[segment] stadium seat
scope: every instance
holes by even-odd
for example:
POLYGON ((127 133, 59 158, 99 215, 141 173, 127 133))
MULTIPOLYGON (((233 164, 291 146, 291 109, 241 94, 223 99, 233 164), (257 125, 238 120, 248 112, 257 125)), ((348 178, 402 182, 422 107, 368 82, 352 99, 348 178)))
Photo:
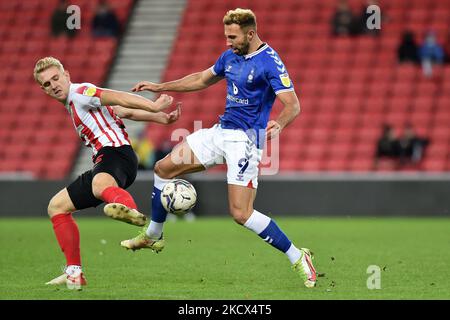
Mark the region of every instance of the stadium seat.
MULTIPOLYGON (((443 155, 442 146, 449 144, 450 67, 435 68, 435 76, 432 80, 424 78, 420 66, 397 63, 396 50, 406 25, 418 31, 418 42, 424 34, 422 28, 435 27, 440 37, 448 23, 449 8, 440 1, 430 3, 419 0, 407 4, 400 1, 383 2, 383 11, 389 18, 378 37, 331 37, 329 22, 335 7, 335 2, 307 0, 303 1, 289 0, 280 5, 267 0, 251 2, 261 24, 260 35, 277 50, 288 67, 290 75, 296 86, 302 109, 300 116, 283 131, 280 148, 283 156, 280 162, 281 170, 319 171, 323 170, 366 171, 373 170, 373 159, 376 143, 384 123, 389 121, 400 134, 406 122, 411 122, 417 131, 430 136, 429 153, 425 154, 423 165, 405 170, 448 170, 450 159, 434 158, 443 155)), ((217 26, 212 19, 206 21, 203 14, 206 10, 221 18, 224 9, 229 9, 227 3, 189 0, 180 27, 176 44, 168 59, 164 79, 173 80, 214 62, 218 55, 224 48, 221 26, 217 26), (210 38, 191 48, 197 35, 199 21, 219 36, 210 38), (195 52, 196 60, 186 56, 186 52, 195 52)), ((205 124, 217 120, 217 114, 223 112, 225 86, 215 86, 199 94, 182 95, 188 108, 184 109, 184 125, 201 118, 205 124)), ((278 102, 273 108, 271 119, 276 118, 281 108, 278 102)), ((356 10, 360 10, 361 1, 353 0, 349 4, 356 10)), ((387 162, 381 170, 396 170, 392 164, 387 162)), ((154 133, 155 139, 164 139, 164 134, 154 133)), ((148 129, 150 137, 153 131, 150 125, 148 129)))
MULTIPOLYGON (((80 145, 79 139, 74 131, 73 126, 64 108, 51 99, 45 96, 41 89, 34 82, 32 71, 37 59, 51 54, 59 58, 70 72, 72 80, 90 81, 102 86, 117 45, 117 39, 96 40, 90 37, 90 25, 86 24, 79 35, 72 40, 63 37, 55 38, 51 37, 48 23, 53 10, 58 4, 57 0, 42 1, 34 0, 25 1, 2 1, 0 5, 0 39, 2 43, 0 50, 0 60, 4 69, 0 77, 2 104, 0 108, 0 141, 8 153, 0 158, 0 171, 24 171, 33 173, 34 177, 57 179, 66 178, 75 159, 76 152, 80 145), (59 159, 58 164, 48 160, 56 153, 59 159), (94 66, 86 79, 85 66, 94 66), (96 59, 89 59, 94 54, 96 59), (95 64, 88 62, 95 60, 95 64)), ((130 13, 132 0, 109 0, 123 24, 130 13)), ((76 1, 82 8, 84 22, 91 17, 98 1, 76 1)))

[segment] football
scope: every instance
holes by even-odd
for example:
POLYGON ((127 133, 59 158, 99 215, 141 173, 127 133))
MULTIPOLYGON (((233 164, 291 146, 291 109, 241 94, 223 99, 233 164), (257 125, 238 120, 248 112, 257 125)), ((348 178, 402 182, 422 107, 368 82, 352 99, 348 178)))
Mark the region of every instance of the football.
POLYGON ((181 179, 174 179, 166 184, 163 188, 161 192, 161 201, 163 206, 168 213, 174 214, 178 216, 182 216, 187 213, 195 206, 197 198, 197 194, 195 189, 193 185, 189 182, 185 180, 181 179))

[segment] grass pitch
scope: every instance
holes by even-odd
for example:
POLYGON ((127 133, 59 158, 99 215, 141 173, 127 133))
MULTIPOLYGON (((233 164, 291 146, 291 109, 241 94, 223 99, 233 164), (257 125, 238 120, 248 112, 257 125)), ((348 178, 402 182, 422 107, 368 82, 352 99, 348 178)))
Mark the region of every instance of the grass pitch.
POLYGON ((450 299, 450 219, 370 218, 274 218, 278 224, 298 247, 309 247, 315 254, 315 265, 319 272, 325 273, 314 290, 305 288, 300 279, 290 268, 289 261, 284 255, 261 240, 258 236, 233 222, 231 218, 199 218, 193 222, 181 221, 168 221, 165 227, 166 248, 158 255, 149 250, 127 251, 119 246, 119 241, 136 235, 140 228, 105 218, 88 218, 79 213, 76 217, 80 230, 83 268, 89 284, 82 292, 72 292, 63 287, 58 288, 45 286, 45 282, 60 274, 65 259, 57 244, 50 221, 46 219, 0 219, 0 299, 165 299, 169 300, 190 299, 287 299, 450 299), (367 286, 368 275, 367 270, 371 264, 380 267, 381 288, 369 290, 367 286))

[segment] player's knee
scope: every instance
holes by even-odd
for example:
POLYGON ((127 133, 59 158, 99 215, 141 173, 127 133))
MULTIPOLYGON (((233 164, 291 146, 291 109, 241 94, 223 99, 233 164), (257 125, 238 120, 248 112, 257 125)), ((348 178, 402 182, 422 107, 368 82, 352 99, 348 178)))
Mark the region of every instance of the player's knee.
POLYGON ((51 218, 56 215, 59 214, 67 212, 66 207, 63 201, 62 201, 56 196, 54 196, 49 202, 47 210, 49 217, 51 218))
POLYGON ((230 212, 235 222, 243 226, 248 219, 250 215, 250 213, 246 210, 239 208, 232 208, 234 207, 230 208, 230 212))
POLYGON ((172 178, 176 177, 176 173, 175 173, 165 164, 163 160, 158 160, 160 161, 157 161, 154 167, 154 173, 156 174, 160 177, 164 179, 174 179, 172 178))
POLYGON ((95 198, 100 199, 102 199, 102 193, 106 188, 103 186, 98 185, 93 183, 92 186, 92 192, 95 198))
POLYGON ((233 217, 234 221, 240 225, 244 225, 247 220, 247 218, 242 214, 238 214, 240 215, 233 215, 233 217))
POLYGON ((105 189, 109 187, 114 186, 116 185, 115 181, 113 177, 109 175, 100 173, 95 176, 92 181, 92 192, 94 196, 98 199, 102 200, 102 194, 105 189))

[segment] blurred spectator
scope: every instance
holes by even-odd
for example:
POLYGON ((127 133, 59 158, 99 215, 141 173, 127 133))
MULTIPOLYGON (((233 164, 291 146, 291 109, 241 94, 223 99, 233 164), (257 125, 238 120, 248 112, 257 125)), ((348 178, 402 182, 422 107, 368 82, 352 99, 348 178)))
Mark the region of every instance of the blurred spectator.
POLYGON ((424 42, 419 49, 419 57, 421 62, 424 75, 428 77, 432 76, 433 64, 442 64, 444 61, 444 52, 443 47, 436 42, 436 38, 434 32, 431 31, 426 34, 424 42))
POLYGON ((133 141, 132 145, 138 157, 138 170, 148 170, 152 169, 155 161, 154 147, 152 142, 146 137, 144 136, 137 139, 137 142, 133 141))
POLYGON ((67 35, 70 39, 76 35, 77 29, 69 29, 67 26, 67 21, 70 16, 67 12, 67 7, 69 6, 68 1, 64 0, 60 0, 59 4, 53 12, 51 19, 51 34, 56 37, 63 35, 67 35))
POLYGON ((413 63, 418 64, 419 62, 418 51, 418 46, 417 46, 413 32, 409 31, 405 31, 403 34, 401 42, 397 50, 398 57, 398 61, 401 63, 413 63))
POLYGON ((347 0, 340 0, 337 6, 334 14, 332 20, 332 29, 333 35, 338 36, 347 35, 351 35, 355 34, 355 18, 348 4, 347 0))
POLYGON ((101 0, 98 5, 94 17, 92 21, 92 30, 93 36, 98 37, 117 37, 120 32, 120 25, 118 19, 116 15, 109 5, 106 0, 101 0))
POLYGON ((376 153, 374 161, 374 168, 376 169, 378 168, 379 160, 382 158, 398 159, 399 153, 399 142, 396 137, 394 129, 388 124, 383 124, 383 130, 382 134, 378 140, 376 153))
POLYGON ((446 41, 444 45, 444 52, 446 59, 445 57, 445 62, 448 63, 450 63, 450 30, 447 35, 447 37, 446 41))
POLYGON ((404 131, 402 136, 399 140, 399 148, 400 164, 403 165, 409 163, 417 164, 422 159, 425 147, 428 145, 429 141, 427 138, 419 137, 416 134, 411 124, 407 124, 404 131))

